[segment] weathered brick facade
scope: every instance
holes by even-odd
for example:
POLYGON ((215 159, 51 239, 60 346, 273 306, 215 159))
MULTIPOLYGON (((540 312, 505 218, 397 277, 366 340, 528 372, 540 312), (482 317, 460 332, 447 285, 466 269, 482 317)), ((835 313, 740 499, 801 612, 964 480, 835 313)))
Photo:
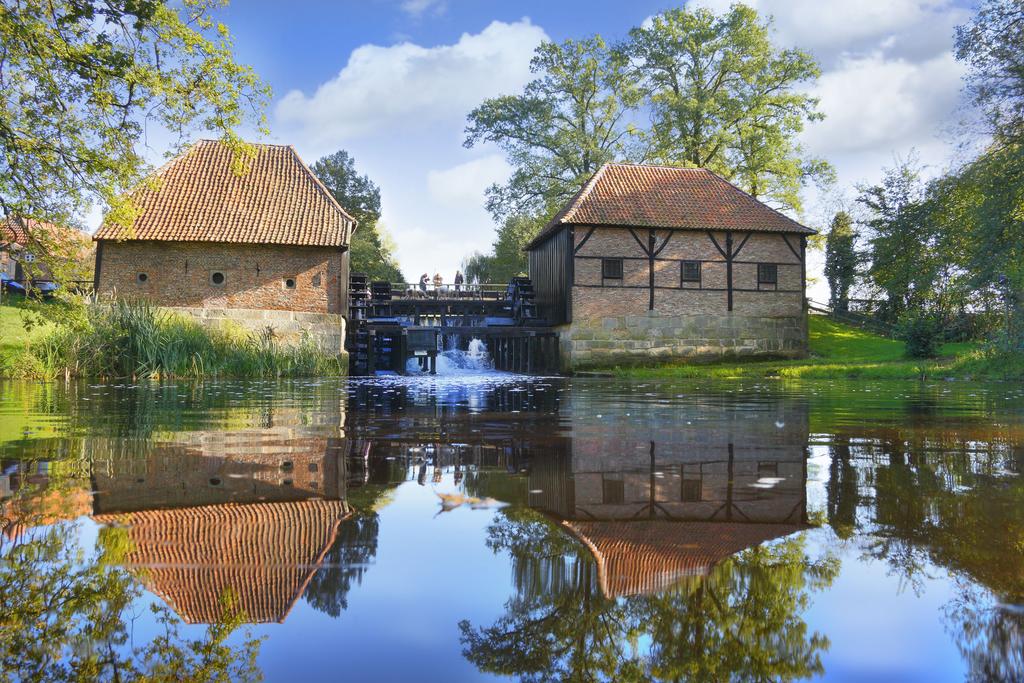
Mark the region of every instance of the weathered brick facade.
MULTIPOLYGON (((658 246, 668 239, 652 263, 627 228, 575 226, 574 230, 576 250, 573 260, 571 295, 572 321, 560 328, 563 365, 572 369, 678 358, 712 359, 717 357, 765 355, 795 357, 806 353, 806 328, 801 237, 774 233, 732 233, 733 245, 747 240, 732 261, 731 311, 727 259, 717 250, 711 234, 720 245, 726 244, 726 233, 654 230, 658 246), (622 279, 607 279, 602 276, 603 259, 622 259, 622 279), (692 282, 682 280, 682 261, 700 262, 700 281, 692 282), (759 263, 775 265, 777 283, 758 283, 759 263), (653 307, 650 274, 654 270, 653 307)), ((648 235, 648 230, 635 230, 636 234, 648 235)))
POLYGON ((97 292, 142 297, 160 306, 265 309, 340 314, 345 310, 344 291, 347 278, 347 255, 339 248, 277 245, 222 244, 203 242, 125 242, 103 241, 97 274, 97 292), (214 273, 223 274, 222 283, 214 282, 214 273))

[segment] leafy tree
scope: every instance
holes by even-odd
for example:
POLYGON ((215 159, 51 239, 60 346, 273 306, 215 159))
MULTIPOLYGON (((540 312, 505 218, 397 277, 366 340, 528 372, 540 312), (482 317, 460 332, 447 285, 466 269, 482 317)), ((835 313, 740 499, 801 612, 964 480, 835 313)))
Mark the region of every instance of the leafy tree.
POLYGON ((968 92, 972 95, 975 103, 983 110, 991 131, 1002 141, 1024 144, 1024 3, 1019 0, 984 0, 970 23, 957 27, 955 37, 955 55, 970 66, 971 72, 967 79, 968 92))
POLYGON ((1024 144, 995 145, 979 157, 959 170, 935 181, 930 189, 931 203, 929 214, 943 240, 943 257, 956 267, 958 275, 956 284, 967 304, 978 310, 998 311, 997 317, 1002 323, 997 340, 1005 350, 1024 349, 1024 205, 1024 144))
POLYGON ((537 234, 544 224, 542 219, 519 214, 507 216, 497 232, 497 238, 493 245, 493 252, 487 255, 478 253, 473 254, 463 260, 463 270, 466 277, 471 280, 475 275, 482 282, 506 283, 513 277, 524 275, 528 273, 528 258, 524 248, 537 234))
POLYGON ((526 274, 528 270, 527 255, 524 248, 537 234, 544 225, 544 220, 523 215, 514 215, 507 217, 497 233, 497 239, 494 244, 494 267, 492 275, 498 283, 506 282, 515 276, 526 274))
POLYGON ((493 255, 488 255, 478 252, 474 252, 463 259, 462 266, 462 270, 467 282, 472 281, 475 277, 480 283, 497 281, 493 276, 495 269, 495 259, 493 255))
POLYGON ((233 131, 248 120, 263 125, 262 111, 270 94, 250 68, 234 62, 230 33, 224 25, 214 21, 210 11, 222 3, 218 0, 184 0, 175 4, 152 0, 26 0, 5 4, 0 14, 0 189, 0 209, 6 217, 33 218, 69 226, 82 218, 93 201, 104 202, 111 209, 107 220, 123 220, 132 214, 131 202, 124 193, 139 182, 147 168, 135 145, 150 124, 176 133, 179 144, 194 128, 215 132, 237 151, 238 170, 243 171, 247 148, 233 131))
POLYGON ((392 253, 392 246, 379 223, 381 208, 380 188, 366 175, 359 175, 355 168, 355 161, 344 149, 322 158, 312 165, 311 170, 324 184, 341 206, 360 223, 350 241, 350 266, 352 272, 364 274, 374 280, 385 280, 391 282, 405 282, 404 278, 392 253))
POLYGON ((641 82, 654 117, 648 134, 652 158, 661 163, 709 168, 733 181, 756 197, 799 211, 801 186, 812 178, 829 179, 832 171, 826 162, 808 157, 794 140, 807 122, 822 119, 816 100, 800 87, 816 79, 821 71, 811 55, 796 49, 777 50, 770 41, 770 21, 760 21, 755 10, 737 3, 723 16, 702 8, 668 10, 653 17, 649 24, 632 29, 622 51, 629 56, 636 79, 641 82))
POLYGON ((915 155, 911 155, 905 159, 899 159, 894 167, 886 170, 880 184, 862 188, 857 201, 869 211, 865 224, 869 231, 867 259, 869 263, 868 274, 872 282, 885 297, 881 311, 888 320, 895 321, 907 310, 928 305, 934 292, 936 269, 941 261, 924 203, 925 186, 921 179, 921 168, 915 155))
POLYGON ((514 214, 547 215, 574 194, 585 180, 605 162, 637 157, 633 144, 633 130, 627 123, 627 113, 639 103, 639 92, 627 71, 625 57, 609 48, 599 35, 581 40, 568 40, 562 43, 544 43, 537 48, 530 67, 538 77, 529 83, 521 94, 503 96, 486 100, 468 115, 465 147, 492 141, 504 151, 513 168, 512 176, 504 186, 493 185, 487 192, 487 207, 498 222, 514 214))
POLYGON ((830 305, 835 312, 846 313, 849 309, 849 292, 855 282, 857 271, 856 237, 850 216, 844 211, 840 211, 834 217, 827 235, 825 249, 826 257, 824 271, 830 290, 830 305))

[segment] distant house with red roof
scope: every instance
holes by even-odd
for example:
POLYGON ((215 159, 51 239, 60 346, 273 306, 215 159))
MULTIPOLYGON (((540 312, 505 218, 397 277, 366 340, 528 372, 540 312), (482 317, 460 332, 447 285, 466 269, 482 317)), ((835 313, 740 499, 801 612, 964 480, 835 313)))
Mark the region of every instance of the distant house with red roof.
POLYGON ((806 277, 806 241, 815 231, 778 212, 709 170, 611 163, 604 165, 526 247, 540 316, 559 328, 563 363, 568 368, 656 359, 749 355, 800 356, 806 352, 807 335, 804 296, 806 277))
POLYGON ((0 272, 7 278, 20 283, 50 281, 54 278, 53 268, 58 262, 65 263, 70 267, 61 270, 63 275, 82 276, 87 275, 88 265, 91 261, 91 242, 87 234, 74 228, 60 226, 40 220, 10 216, 0 220, 0 272))

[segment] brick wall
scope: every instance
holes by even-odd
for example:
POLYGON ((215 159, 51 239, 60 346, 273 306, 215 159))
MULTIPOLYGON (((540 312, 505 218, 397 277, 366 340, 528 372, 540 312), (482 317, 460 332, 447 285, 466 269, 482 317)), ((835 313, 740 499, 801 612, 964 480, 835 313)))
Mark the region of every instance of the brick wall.
POLYGON ((335 248, 270 245, 239 245, 212 243, 152 242, 123 242, 103 241, 97 289, 101 292, 143 297, 160 306, 265 309, 340 314, 345 313, 344 293, 347 288, 347 254, 335 248), (223 284, 213 283, 213 273, 223 273, 223 284))
MULTIPOLYGON (((641 246, 627 228, 576 228, 578 249, 574 259, 574 279, 571 293, 572 323, 560 328, 563 364, 567 369, 675 358, 711 359, 716 357, 763 355, 794 357, 806 353, 806 322, 799 236, 764 233, 733 233, 734 250, 747 238, 733 261, 732 311, 728 309, 727 261, 705 231, 655 231, 657 245, 670 238, 654 262, 654 307, 650 311, 649 263, 641 246), (610 281, 602 277, 601 258, 623 258, 623 279, 610 281), (681 282, 681 263, 687 259, 701 262, 700 282, 681 282), (778 279, 776 286, 758 283, 759 263, 776 264, 778 279)), ((649 230, 640 227, 634 231, 646 247, 649 230)), ((726 244, 726 233, 714 232, 715 239, 723 249, 726 244)))

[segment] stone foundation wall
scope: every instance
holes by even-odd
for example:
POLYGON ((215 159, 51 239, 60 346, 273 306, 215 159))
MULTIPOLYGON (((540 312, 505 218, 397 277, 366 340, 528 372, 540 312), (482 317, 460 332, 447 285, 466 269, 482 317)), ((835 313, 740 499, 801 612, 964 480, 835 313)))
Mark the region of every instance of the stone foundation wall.
POLYGON ((562 368, 569 371, 603 366, 647 364, 675 359, 688 359, 706 361, 729 357, 771 356, 776 357, 800 357, 806 354, 807 346, 806 314, 775 317, 739 314, 735 312, 682 315, 666 315, 657 311, 647 312, 639 308, 638 312, 628 315, 613 315, 577 320, 559 328, 562 368))
POLYGON ((167 310, 190 317, 206 326, 214 327, 228 325, 234 325, 251 332, 258 333, 267 328, 273 329, 276 338, 287 344, 296 344, 300 342, 305 332, 323 352, 344 356, 345 320, 341 315, 336 314, 264 309, 221 308, 164 307, 167 310))

